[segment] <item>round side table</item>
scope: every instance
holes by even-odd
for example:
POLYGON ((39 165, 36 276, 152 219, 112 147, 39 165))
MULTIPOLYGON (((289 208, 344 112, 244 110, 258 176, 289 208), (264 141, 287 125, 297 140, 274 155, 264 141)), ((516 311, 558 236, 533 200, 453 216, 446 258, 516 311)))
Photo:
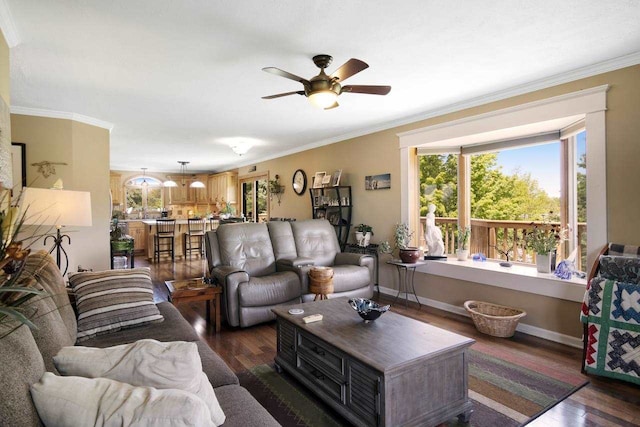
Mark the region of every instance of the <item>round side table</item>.
POLYGON ((309 284, 309 292, 316 294, 314 300, 314 301, 328 299, 328 294, 334 293, 333 280, 333 269, 329 267, 312 267, 308 273, 310 281, 309 284))

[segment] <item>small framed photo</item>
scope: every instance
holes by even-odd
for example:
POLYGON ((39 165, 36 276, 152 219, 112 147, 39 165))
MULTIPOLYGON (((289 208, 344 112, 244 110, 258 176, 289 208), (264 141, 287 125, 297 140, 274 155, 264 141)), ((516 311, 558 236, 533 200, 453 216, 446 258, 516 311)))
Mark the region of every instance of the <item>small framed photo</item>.
POLYGON ((327 173, 323 171, 321 172, 316 172, 313 179, 313 188, 322 188, 323 186, 323 180, 326 174, 327 173))
POLYGON ((331 184, 332 176, 330 175, 325 175, 322 180, 322 185, 325 186, 329 186, 331 184))
POLYGON ((391 176, 389 172, 385 174, 373 175, 365 177, 365 190, 370 190, 391 189, 391 176))
POLYGON ((336 171, 335 171, 332 176, 332 180, 331 185, 335 187, 335 186, 339 186, 342 171, 341 169, 336 171))
POLYGON ((314 197, 314 206, 320 206, 321 204, 321 196, 317 195, 315 196, 314 197))
POLYGON ((325 219, 326 215, 326 211, 324 210, 318 210, 316 214, 316 218, 319 219, 325 219))
POLYGON ((339 225, 340 223, 340 214, 336 212, 335 212, 328 216, 328 218, 329 222, 333 225, 339 225))

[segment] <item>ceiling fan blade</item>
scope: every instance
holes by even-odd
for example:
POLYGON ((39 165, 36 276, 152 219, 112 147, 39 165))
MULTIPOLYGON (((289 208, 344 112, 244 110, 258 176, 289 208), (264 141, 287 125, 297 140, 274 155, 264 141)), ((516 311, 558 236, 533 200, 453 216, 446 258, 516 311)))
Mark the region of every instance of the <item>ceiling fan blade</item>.
POLYGON ((262 97, 262 99, 272 99, 287 96, 295 94, 303 95, 306 93, 303 91, 293 91, 291 92, 283 93, 267 96, 262 97))
POLYGON ((348 78, 368 68, 368 64, 360 60, 353 58, 351 58, 344 64, 331 74, 331 78, 337 78, 339 82, 342 82, 348 78))
POLYGON ((330 106, 326 108, 325 109, 325 110, 329 110, 335 108, 339 106, 338 102, 336 101, 335 103, 330 106))
POLYGON ((262 70, 266 72, 297 81, 305 85, 310 85, 309 81, 303 78, 275 67, 266 67, 262 69, 262 70))
POLYGON ((348 86, 343 86, 341 92, 345 92, 365 94, 386 95, 390 92, 391 86, 362 85, 346 85, 348 86))

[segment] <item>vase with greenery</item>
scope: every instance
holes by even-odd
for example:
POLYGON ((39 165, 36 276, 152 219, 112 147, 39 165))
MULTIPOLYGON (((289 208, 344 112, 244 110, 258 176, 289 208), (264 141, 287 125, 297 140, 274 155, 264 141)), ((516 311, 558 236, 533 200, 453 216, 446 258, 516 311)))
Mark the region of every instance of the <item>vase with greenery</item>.
POLYGON ((364 247, 369 246, 370 239, 373 234, 373 228, 369 225, 361 223, 356 227, 355 232, 356 236, 356 240, 359 246, 364 247))
POLYGON ((551 263, 552 253, 555 252, 560 242, 567 239, 567 230, 559 227, 555 225, 551 225, 546 223, 539 225, 534 223, 532 230, 528 232, 525 238, 526 244, 529 249, 536 253, 536 265, 539 272, 547 273, 551 273, 551 263))
POLYGON ((408 246, 410 245, 413 234, 406 223, 397 223, 394 232, 395 246, 399 252, 399 256, 403 263, 415 263, 420 257, 420 248, 408 246))
POLYGON ((459 261, 463 261, 468 259, 469 253, 469 243, 471 231, 471 227, 458 227, 457 231, 458 245, 457 252, 457 257, 459 261))
POLYGON ((27 235, 23 241, 18 239, 27 215, 27 208, 20 212, 17 202, 12 202, 9 190, 3 188, 0 182, 0 325, 16 321, 20 324, 26 324, 31 327, 36 327, 29 319, 29 307, 25 304, 32 298, 45 292, 34 288, 35 282, 24 270, 27 255, 31 252, 28 246, 42 236, 36 232, 27 235))

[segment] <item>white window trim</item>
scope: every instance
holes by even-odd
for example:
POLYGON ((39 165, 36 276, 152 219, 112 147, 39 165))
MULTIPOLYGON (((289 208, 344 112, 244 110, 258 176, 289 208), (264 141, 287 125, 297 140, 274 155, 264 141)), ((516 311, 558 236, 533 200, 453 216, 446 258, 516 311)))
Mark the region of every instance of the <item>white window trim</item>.
MULTIPOLYGON (((401 182, 401 221, 409 223, 415 222, 417 207, 417 170, 412 169, 412 157, 417 147, 439 150, 438 144, 446 140, 578 115, 584 115, 587 134, 587 220, 587 266, 592 265, 600 249, 608 242, 607 227, 606 170, 606 136, 605 121, 607 84, 596 87, 512 107, 397 134, 399 138, 401 182)), ((536 287, 542 286, 546 288, 550 285, 559 288, 548 295, 578 301, 575 286, 579 285, 584 292, 584 281, 572 282, 533 275, 519 269, 511 270, 508 274, 515 275, 527 282, 526 290, 514 280, 504 280, 506 272, 497 269, 490 262, 482 266, 475 265, 441 266, 427 267, 421 271, 486 284, 544 295, 549 294, 536 287), (465 270, 474 273, 466 279, 465 270)))

